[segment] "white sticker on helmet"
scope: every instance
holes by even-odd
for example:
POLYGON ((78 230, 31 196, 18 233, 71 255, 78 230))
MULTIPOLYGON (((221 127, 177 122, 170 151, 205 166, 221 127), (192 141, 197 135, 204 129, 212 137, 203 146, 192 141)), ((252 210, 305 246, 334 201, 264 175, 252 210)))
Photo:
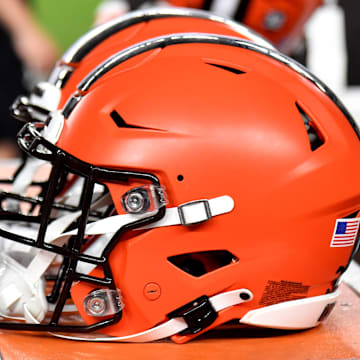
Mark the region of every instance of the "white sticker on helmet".
POLYGON ((360 218, 347 218, 343 219, 337 219, 336 222, 334 232, 331 241, 330 247, 346 247, 354 245, 357 238, 358 233, 359 229, 360 218))

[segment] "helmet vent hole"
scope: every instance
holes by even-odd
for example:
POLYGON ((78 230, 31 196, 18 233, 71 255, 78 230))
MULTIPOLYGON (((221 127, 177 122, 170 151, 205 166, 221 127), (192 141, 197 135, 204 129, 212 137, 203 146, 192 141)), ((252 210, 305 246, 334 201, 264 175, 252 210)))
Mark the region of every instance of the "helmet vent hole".
POLYGON ((211 66, 213 66, 229 72, 236 74, 236 75, 245 74, 245 72, 239 69, 232 67, 219 64, 211 63, 205 63, 211 66))
POLYGON ((124 119, 122 118, 118 112, 114 110, 110 114, 111 117, 114 121, 116 125, 120 128, 124 128, 133 127, 131 126, 127 125, 124 119))
POLYGON ((238 262, 239 260, 236 256, 225 250, 216 250, 212 251, 208 251, 189 253, 173 256, 168 258, 168 261, 183 271, 195 277, 199 277, 223 267, 238 262))
POLYGON ((298 103, 296 103, 296 106, 300 114, 306 129, 310 144, 311 150, 314 151, 324 144, 324 137, 310 117, 298 103))
POLYGON ((140 126, 139 126, 128 124, 125 121, 121 116, 116 110, 113 110, 110 114, 110 116, 117 126, 117 127, 122 128, 130 128, 143 129, 147 129, 140 126))
POLYGON ((180 182, 182 182, 184 180, 184 176, 180 174, 177 176, 177 180, 180 182))

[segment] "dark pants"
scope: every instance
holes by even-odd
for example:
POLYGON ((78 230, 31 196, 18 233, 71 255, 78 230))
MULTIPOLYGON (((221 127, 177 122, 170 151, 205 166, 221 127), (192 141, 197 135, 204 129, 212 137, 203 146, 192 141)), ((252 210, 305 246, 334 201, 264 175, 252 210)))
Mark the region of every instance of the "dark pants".
POLYGON ((347 79, 348 85, 360 85, 360 38, 359 40, 360 33, 360 22, 359 18, 360 14, 360 0, 340 0, 339 3, 342 7, 344 11, 345 15, 346 37, 346 43, 348 59, 347 67, 348 65, 347 79))
POLYGON ((11 44, 11 41, 7 33, 0 27, 0 139, 13 139, 15 140, 16 134, 20 127, 20 123, 9 115, 9 108, 16 97, 21 94, 24 94, 25 90, 22 81, 22 68, 21 63, 15 53, 11 44))

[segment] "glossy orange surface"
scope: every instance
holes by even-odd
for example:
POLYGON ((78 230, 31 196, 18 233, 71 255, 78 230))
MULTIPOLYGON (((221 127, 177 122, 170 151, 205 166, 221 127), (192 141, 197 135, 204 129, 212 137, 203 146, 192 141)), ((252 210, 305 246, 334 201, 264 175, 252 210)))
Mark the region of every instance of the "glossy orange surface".
POLYGON ((61 360, 85 359, 89 360, 108 359, 133 359, 140 360, 177 359, 181 360, 194 359, 227 359, 275 359, 308 360, 331 359, 354 359, 360 357, 360 298, 347 286, 341 285, 341 295, 333 313, 321 326, 307 331, 292 332, 258 329, 235 328, 230 326, 226 326, 210 332, 184 345, 178 345, 168 341, 147 344, 101 343, 76 342, 54 338, 50 335, 12 333, 5 331, 0 331, 0 346, 2 359, 7 360, 32 359, 61 360))

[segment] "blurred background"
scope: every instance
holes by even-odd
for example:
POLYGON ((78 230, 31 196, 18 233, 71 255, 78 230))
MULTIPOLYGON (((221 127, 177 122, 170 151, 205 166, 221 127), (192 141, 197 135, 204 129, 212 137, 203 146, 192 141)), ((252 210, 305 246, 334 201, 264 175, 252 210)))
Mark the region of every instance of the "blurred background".
POLYGON ((76 39, 89 30, 94 23, 95 9, 101 0, 79 0, 75 2, 70 0, 55 1, 43 0, 0 0, 0 92, 0 160, 18 158, 22 156, 19 152, 15 140, 16 134, 22 124, 11 118, 8 111, 9 107, 18 95, 28 93, 36 83, 47 78, 56 61, 61 55, 76 39))
MULTIPOLYGON (((0 161, 21 157, 15 144, 15 134, 21 125, 8 116, 8 109, 17 95, 27 93, 38 81, 46 79, 55 62, 70 45, 97 22, 102 22, 108 15, 100 5, 118 3, 120 7, 127 1, 123 0, 79 0, 75 2, 71 0, 54 1, 44 0, 0 0, 0 44, 1 48, 0 67, 1 82, 0 87, 0 161)), ((330 86, 345 104, 358 122, 360 118, 360 52, 358 44, 358 34, 360 34, 360 24, 357 17, 360 12, 360 0, 325 0, 324 5, 316 11, 304 29, 306 37, 300 58, 310 69, 317 76, 330 86)), ((128 0, 133 8, 144 1, 128 0)))
POLYGON ((83 34, 90 29, 94 22, 95 16, 95 9, 102 0, 76 0, 78 1, 68 0, 57 1, 51 0, 31 0, 30 3, 31 8, 36 18, 44 28, 48 31, 58 44, 60 53, 64 52, 73 42, 83 34))

